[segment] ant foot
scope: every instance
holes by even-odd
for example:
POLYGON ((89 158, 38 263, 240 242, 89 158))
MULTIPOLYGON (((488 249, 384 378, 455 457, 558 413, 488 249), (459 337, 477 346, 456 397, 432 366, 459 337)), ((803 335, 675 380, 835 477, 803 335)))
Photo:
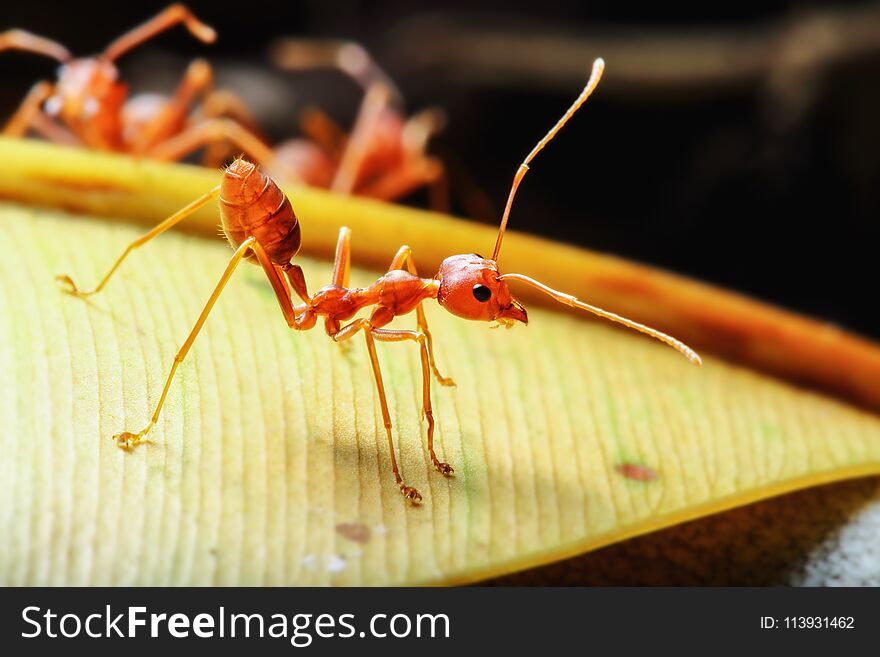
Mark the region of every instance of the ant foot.
POLYGON ((422 495, 416 488, 407 486, 401 483, 399 484, 400 490, 404 497, 415 505, 421 504, 422 499, 422 495))
POLYGON ((437 381, 441 386, 448 387, 455 387, 456 385, 455 381, 451 378, 439 376, 436 377, 437 381))
POLYGON ((135 434, 127 431, 114 435, 113 439, 116 443, 118 447, 126 451, 130 451, 143 442, 149 442, 142 438, 146 434, 146 430, 135 434))
POLYGON ((450 476, 454 474, 454 470, 453 467, 446 463, 440 462, 435 459, 434 464, 436 468, 439 472, 445 476, 450 476))
POLYGON ((80 298, 85 298, 91 295, 94 291, 86 291, 80 290, 72 278, 67 275, 60 275, 55 277, 55 280, 61 283, 62 291, 67 294, 80 298))

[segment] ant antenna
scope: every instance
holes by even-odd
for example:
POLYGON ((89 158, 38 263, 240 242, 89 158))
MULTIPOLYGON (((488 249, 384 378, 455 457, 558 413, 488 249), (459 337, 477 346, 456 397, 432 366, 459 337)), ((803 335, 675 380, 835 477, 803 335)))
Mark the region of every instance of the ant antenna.
POLYGON ((175 4, 170 6, 153 18, 124 34, 111 43, 104 51, 103 57, 108 60, 113 61, 132 49, 162 32, 182 23, 193 36, 205 43, 213 43, 217 37, 215 30, 208 25, 202 22, 186 7, 181 4, 175 4))
POLYGON ((62 45, 45 37, 41 37, 20 29, 13 29, 0 34, 0 51, 11 49, 33 52, 55 59, 63 64, 73 59, 71 53, 62 45))
POLYGON ((603 73, 605 64, 603 58, 597 58, 594 62, 590 77, 582 92, 565 113, 553 127, 538 143, 528 155, 520 166, 515 175, 501 222, 492 258, 493 261, 497 261, 513 200, 520 183, 529 169, 529 163, 553 138, 594 91, 603 73))
POLYGON ((693 364, 701 366, 702 362, 700 356, 692 349, 680 341, 666 334, 616 314, 586 303, 569 294, 563 293, 543 284, 536 280, 522 274, 512 273, 499 276, 498 280, 508 279, 521 281, 541 291, 560 303, 587 311, 599 316, 650 336, 668 345, 683 355, 693 364))

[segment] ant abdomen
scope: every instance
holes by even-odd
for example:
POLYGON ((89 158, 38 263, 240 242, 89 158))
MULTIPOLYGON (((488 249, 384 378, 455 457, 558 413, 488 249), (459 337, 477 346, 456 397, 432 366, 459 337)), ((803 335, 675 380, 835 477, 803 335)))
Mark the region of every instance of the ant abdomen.
MULTIPOLYGON (((287 265, 300 248, 301 238, 299 223, 289 200, 272 179, 258 169, 255 164, 239 158, 226 168, 221 184, 220 208, 223 230, 234 249, 252 235, 264 249, 273 263, 280 266, 287 265)), ((247 259, 256 264, 254 255, 250 254, 247 259)))

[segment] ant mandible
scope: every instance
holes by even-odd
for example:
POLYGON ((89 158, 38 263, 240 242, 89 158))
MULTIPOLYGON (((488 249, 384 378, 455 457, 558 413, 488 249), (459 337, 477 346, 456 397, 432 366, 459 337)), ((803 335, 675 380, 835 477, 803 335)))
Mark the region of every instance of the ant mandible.
POLYGON ((366 288, 348 288, 350 230, 344 226, 340 231, 331 283, 310 295, 301 268, 290 261, 301 245, 300 227, 289 200, 274 182, 253 164, 239 157, 225 171, 222 183, 161 223, 149 232, 129 245, 94 290, 81 291, 69 276, 58 277, 72 295, 84 297, 100 291, 130 252, 151 240, 218 196, 224 233, 235 251, 196 323, 176 356, 154 412, 146 427, 137 433, 123 432, 114 436, 117 445, 128 451, 140 443, 157 422, 175 372, 187 354, 227 282, 243 259, 256 260, 268 277, 290 329, 309 330, 323 316, 325 331, 335 342, 343 342, 363 332, 369 354, 383 418, 395 481, 404 497, 417 504, 423 499, 418 490, 405 484, 398 470, 392 434, 392 427, 375 342, 417 342, 419 349, 422 374, 423 413, 427 421, 427 446, 432 463, 441 474, 453 475, 453 468, 437 458, 434 448, 434 420, 431 402, 431 374, 442 386, 454 383, 440 374, 434 360, 432 339, 421 302, 435 298, 441 306, 454 315, 471 320, 494 321, 507 326, 528 321, 526 309, 511 293, 507 283, 515 281, 530 285, 559 302, 597 315, 654 337, 680 352, 694 364, 702 364, 699 356, 685 344, 661 332, 583 302, 520 273, 499 273, 498 258, 513 199, 533 157, 551 140, 594 90, 604 69, 604 60, 597 59, 586 87, 564 115, 527 156, 514 177, 491 260, 475 254, 454 255, 445 259, 434 278, 419 277, 409 246, 402 246, 394 257, 387 272, 366 288), (416 330, 384 329, 394 318, 416 310, 416 330), (369 318, 354 318, 358 310, 373 306, 369 318), (294 306, 291 296, 291 287, 303 303, 294 306))
POLYGON ((16 29, 0 34, 0 51, 14 49, 32 52, 53 58, 61 62, 56 83, 42 81, 34 85, 3 130, 5 136, 22 137, 31 130, 52 141, 70 145, 81 145, 97 150, 122 152, 165 160, 175 160, 200 147, 225 138, 268 165, 275 161, 271 151, 259 138, 236 122, 222 116, 239 108, 241 103, 227 92, 212 91, 213 74, 207 62, 198 58, 189 67, 173 96, 167 98, 148 93, 129 98, 127 86, 119 80, 119 73, 115 63, 118 58, 144 42, 179 24, 183 24, 191 34, 203 42, 210 43, 216 40, 215 30, 197 19, 188 8, 180 4, 173 4, 144 24, 134 28, 111 43, 102 53, 91 57, 74 58, 65 47, 49 39, 16 29), (191 107, 199 98, 205 111, 203 117, 191 123, 188 119, 191 107))

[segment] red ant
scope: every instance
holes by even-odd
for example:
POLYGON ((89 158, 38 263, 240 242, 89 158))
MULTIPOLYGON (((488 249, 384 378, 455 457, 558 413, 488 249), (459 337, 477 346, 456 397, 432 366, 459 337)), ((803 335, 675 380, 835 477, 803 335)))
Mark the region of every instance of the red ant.
POLYGON ((199 41, 210 43, 216 40, 215 30, 200 21, 184 5, 174 4, 146 22, 113 41, 101 54, 91 57, 74 58, 65 47, 51 40, 17 29, 0 34, 0 50, 15 49, 39 53, 61 62, 56 83, 43 81, 35 84, 3 130, 5 136, 22 137, 31 129, 52 141, 72 145, 81 145, 98 150, 123 152, 167 160, 175 160, 202 146, 221 139, 227 139, 268 165, 274 161, 270 150, 255 136, 236 122, 218 117, 241 106, 229 92, 210 91, 213 77, 210 66, 199 58, 190 65, 174 95, 170 99, 149 93, 128 98, 127 86, 120 80, 115 60, 137 46, 181 22, 199 41), (191 123, 187 122, 191 105, 201 97, 203 108, 211 114, 191 123))
POLYGON ((445 120, 442 112, 433 108, 422 111, 408 118, 403 114, 401 96, 392 81, 361 46, 352 42, 285 39, 274 48, 272 58, 279 68, 290 71, 300 71, 324 68, 339 70, 357 82, 365 93, 349 136, 331 119, 313 107, 303 114, 300 125, 306 137, 284 142, 273 149, 278 161, 295 170, 302 181, 311 186, 326 188, 338 193, 392 200, 405 196, 422 187, 427 187, 432 208, 446 212, 449 204, 445 167, 440 160, 425 153, 429 139, 443 128, 445 120))
POLYGON ((235 252, 190 333, 177 354, 152 417, 146 427, 137 433, 125 432, 113 436, 119 446, 128 450, 139 444, 157 422, 175 372, 187 354, 228 280, 243 259, 256 260, 268 277, 290 329, 309 330, 323 316, 325 331, 336 342, 344 342, 362 331, 368 348, 386 431, 394 477, 401 493, 415 504, 422 500, 418 490, 405 484, 398 470, 392 435, 392 427, 375 342, 415 342, 419 345, 422 374, 423 411, 427 422, 427 449, 434 465, 443 475, 451 475, 454 469, 437 458, 434 449, 434 420, 430 395, 431 373, 445 387, 454 383, 440 374, 434 360, 433 343, 421 302, 435 298, 441 306, 456 316, 472 320, 493 321, 509 327, 528 320, 525 306, 512 295, 507 283, 515 281, 530 285, 563 304, 582 309, 654 337, 682 353, 693 363, 700 365, 700 357, 682 342, 651 328, 590 305, 519 273, 500 274, 498 258, 514 196, 535 155, 551 140, 596 88, 604 68, 604 61, 597 59, 586 87, 564 115, 527 156, 514 177, 491 260, 472 253, 446 257, 434 278, 420 278, 409 247, 403 245, 393 258, 388 271, 367 288, 348 288, 350 230, 344 226, 340 231, 331 283, 310 295, 300 266, 290 263, 301 244, 299 224, 289 200, 271 179, 250 162, 238 158, 224 172, 222 183, 158 225, 142 237, 129 245, 94 290, 81 292, 69 276, 59 277, 69 293, 83 298, 101 290, 129 253, 163 232, 218 196, 223 229, 235 252), (392 319, 416 310, 417 330, 401 330, 384 328, 392 319), (372 306, 369 318, 353 319, 359 310, 372 306), (303 303, 295 306, 291 296, 291 287, 303 303))

